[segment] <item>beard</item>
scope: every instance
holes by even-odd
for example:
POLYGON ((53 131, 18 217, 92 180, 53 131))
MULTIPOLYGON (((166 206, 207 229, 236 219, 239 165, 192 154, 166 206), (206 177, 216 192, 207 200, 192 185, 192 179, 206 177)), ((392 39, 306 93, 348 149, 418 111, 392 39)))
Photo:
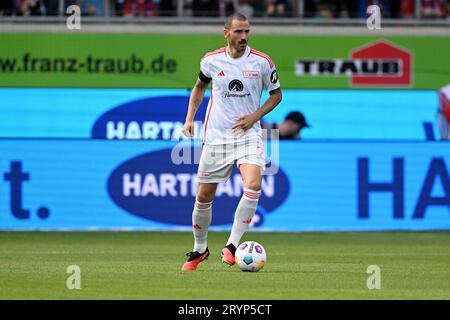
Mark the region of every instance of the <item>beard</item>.
POLYGON ((248 44, 247 42, 237 42, 235 46, 234 47, 238 52, 242 52, 245 51, 246 48, 248 44), (241 45, 245 45, 246 46, 242 48, 241 45))

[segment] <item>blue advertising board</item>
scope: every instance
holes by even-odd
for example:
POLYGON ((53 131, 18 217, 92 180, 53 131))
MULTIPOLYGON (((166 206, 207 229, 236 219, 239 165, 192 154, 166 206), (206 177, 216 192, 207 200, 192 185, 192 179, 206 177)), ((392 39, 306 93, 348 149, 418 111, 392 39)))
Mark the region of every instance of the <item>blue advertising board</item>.
MULTIPOLYGON (((168 230, 191 230, 191 215, 197 185, 195 160, 192 164, 174 162, 173 149, 178 143, 173 141, 64 140, 13 140, 2 139, 0 143, 0 230, 95 230, 99 229, 168 230)), ((277 174, 264 176, 258 211, 252 227, 257 230, 270 231, 400 230, 419 230, 450 229, 450 144, 445 142, 316 142, 281 141, 277 174)), ((234 210, 242 194, 242 180, 235 170, 228 182, 219 185, 213 207, 212 230, 229 229, 233 220, 234 210)), ((195 144, 191 150, 194 155, 201 150, 195 144)))
MULTIPOLYGON (((177 140, 182 138, 181 129, 185 118, 190 90, 172 89, 11 89, 0 88, 0 138, 87 138, 124 139, 152 139, 177 140)), ((311 127, 302 130, 302 137, 306 140, 372 139, 399 140, 430 140, 430 136, 438 137, 435 123, 438 106, 438 92, 427 90, 420 91, 406 90, 283 90, 283 101, 263 119, 269 122, 281 122, 290 111, 302 111, 311 127)), ((209 92, 199 110, 196 119, 201 123, 204 119, 209 92)), ((196 132, 202 134, 201 124, 196 132)), ((262 102, 268 97, 266 92, 262 98, 262 102)))

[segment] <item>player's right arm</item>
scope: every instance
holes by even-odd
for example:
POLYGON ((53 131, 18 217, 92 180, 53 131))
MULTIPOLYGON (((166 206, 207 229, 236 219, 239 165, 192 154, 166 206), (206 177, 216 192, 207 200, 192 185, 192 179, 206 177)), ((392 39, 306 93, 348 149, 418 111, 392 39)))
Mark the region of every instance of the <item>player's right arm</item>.
POLYGON ((183 132, 186 136, 190 137, 194 137, 194 121, 195 115, 197 111, 203 100, 208 84, 199 79, 198 79, 191 93, 189 103, 187 115, 185 121, 183 128, 183 132))
POLYGON ((200 69, 199 76, 190 96, 188 110, 182 132, 188 137, 194 137, 194 121, 195 115, 198 109, 202 102, 208 85, 212 79, 211 75, 209 71, 209 66, 205 60, 206 59, 202 59, 200 63, 200 69))

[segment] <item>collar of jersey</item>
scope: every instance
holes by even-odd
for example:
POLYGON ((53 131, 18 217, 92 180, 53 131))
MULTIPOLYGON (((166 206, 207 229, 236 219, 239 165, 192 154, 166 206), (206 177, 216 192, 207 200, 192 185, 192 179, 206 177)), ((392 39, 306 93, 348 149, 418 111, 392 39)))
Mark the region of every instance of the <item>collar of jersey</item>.
POLYGON ((228 45, 226 48, 226 54, 227 58, 233 61, 239 61, 243 59, 249 55, 250 51, 251 50, 249 46, 247 45, 246 49, 244 53, 241 57, 237 58, 232 58, 228 51, 228 45))

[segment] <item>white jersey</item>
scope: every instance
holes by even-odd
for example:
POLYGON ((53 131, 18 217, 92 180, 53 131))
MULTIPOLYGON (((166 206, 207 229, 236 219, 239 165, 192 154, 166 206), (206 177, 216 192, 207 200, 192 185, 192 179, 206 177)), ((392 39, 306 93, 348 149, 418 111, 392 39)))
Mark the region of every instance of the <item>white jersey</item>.
POLYGON ((203 75, 212 79, 211 94, 206 113, 204 125, 204 144, 225 144, 245 141, 246 139, 253 140, 261 136, 261 127, 259 121, 243 135, 237 136, 231 132, 231 127, 237 122, 236 118, 256 112, 260 106, 261 95, 264 89, 271 91, 280 88, 277 72, 273 63, 269 56, 247 46, 245 53, 239 58, 235 59, 230 56, 225 47, 206 54, 200 62, 200 70, 203 75))
POLYGON ((437 120, 440 136, 442 140, 450 140, 450 84, 440 89, 440 101, 439 110, 437 116, 437 120))
POLYGON ((440 90, 441 108, 443 109, 448 106, 450 106, 450 84, 447 85, 440 89, 440 90))

